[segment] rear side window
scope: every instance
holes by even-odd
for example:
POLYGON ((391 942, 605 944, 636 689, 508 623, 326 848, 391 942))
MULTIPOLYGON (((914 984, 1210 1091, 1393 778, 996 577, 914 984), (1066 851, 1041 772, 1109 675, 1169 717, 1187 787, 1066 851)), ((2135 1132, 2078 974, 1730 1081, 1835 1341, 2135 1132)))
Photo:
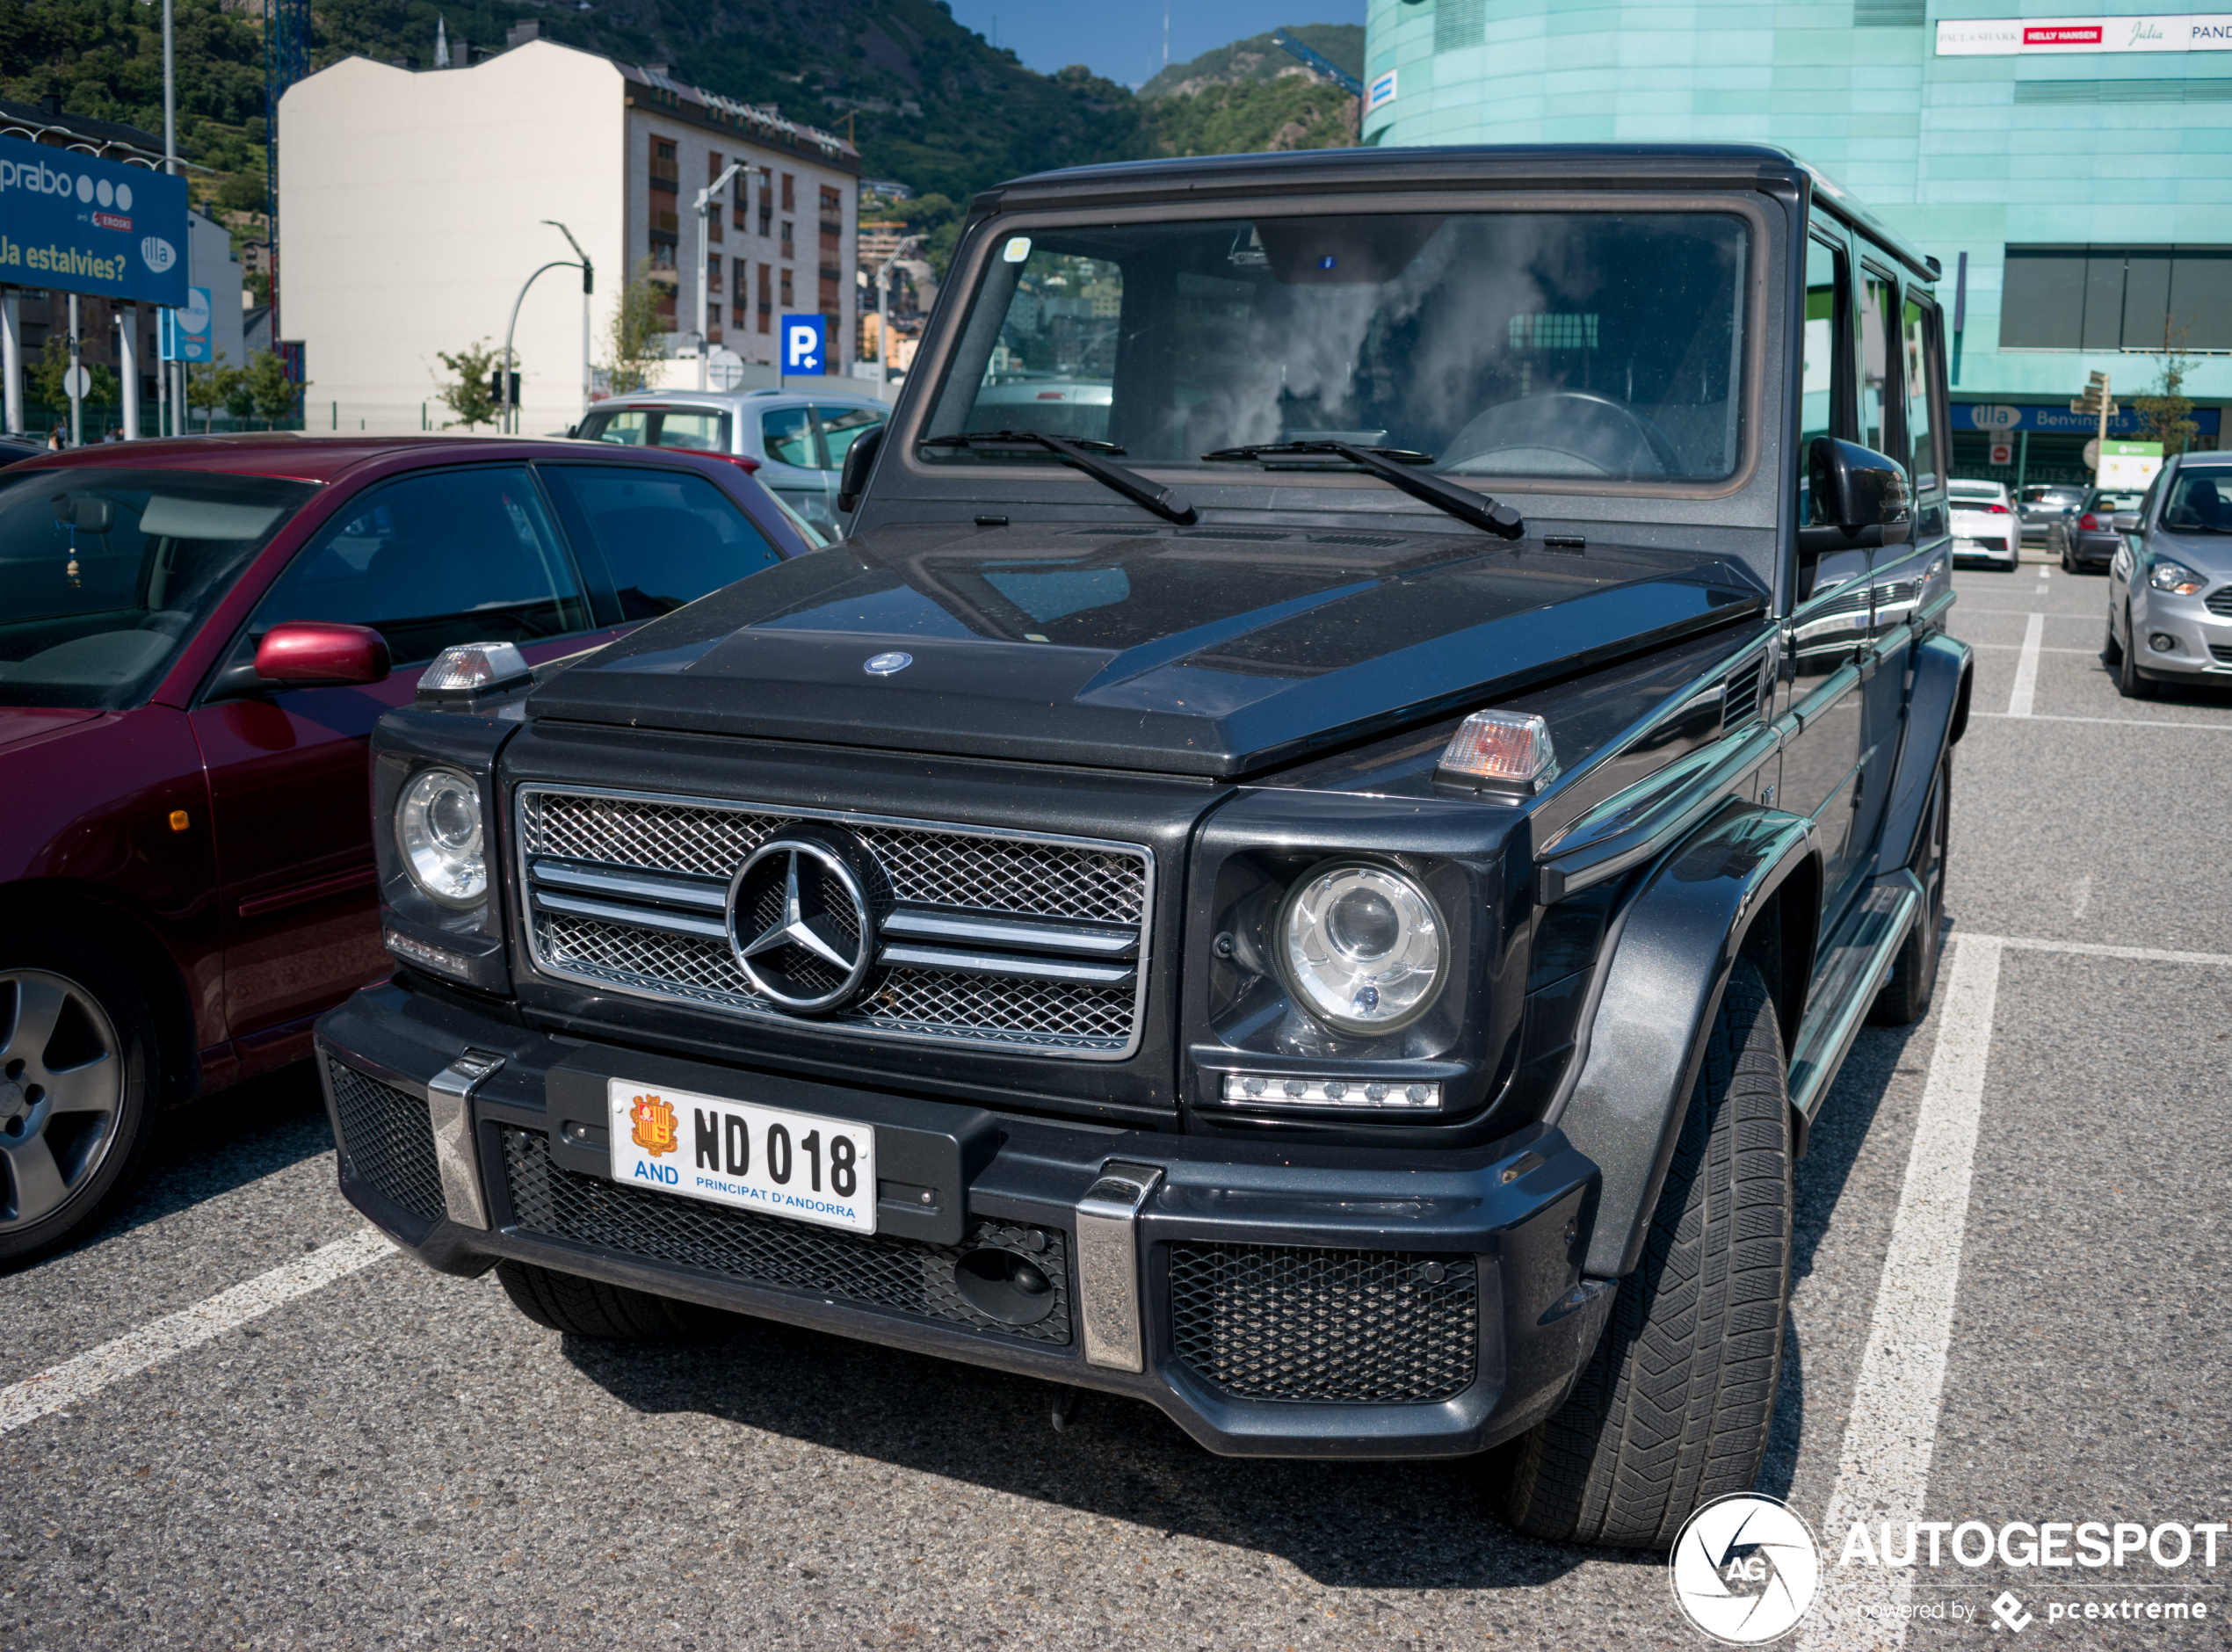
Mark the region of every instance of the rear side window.
POLYGON ((638 468, 624 465, 551 465, 541 467, 601 603, 612 604, 615 622, 656 618, 775 563, 780 555, 742 511, 707 479, 676 470, 638 468))
POLYGON ((771 461, 802 468, 829 468, 829 463, 815 418, 808 407, 772 409, 760 416, 765 453, 771 461))
POLYGON ((888 416, 883 409, 837 405, 817 405, 812 409, 820 424, 827 465, 831 468, 842 468, 851 444, 866 432, 881 426, 888 416))
POLYGON ((589 414, 578 430, 581 438, 629 446, 659 446, 724 453, 730 451, 733 420, 729 413, 710 409, 670 408, 663 409, 627 409, 589 414))
POLYGON ((449 646, 476 641, 531 641, 590 628, 590 609, 539 490, 525 467, 504 467, 438 472, 407 477, 369 490, 346 504, 295 558, 261 604, 250 630, 254 638, 283 621, 319 620, 369 626, 381 632, 397 664, 424 661, 449 646))

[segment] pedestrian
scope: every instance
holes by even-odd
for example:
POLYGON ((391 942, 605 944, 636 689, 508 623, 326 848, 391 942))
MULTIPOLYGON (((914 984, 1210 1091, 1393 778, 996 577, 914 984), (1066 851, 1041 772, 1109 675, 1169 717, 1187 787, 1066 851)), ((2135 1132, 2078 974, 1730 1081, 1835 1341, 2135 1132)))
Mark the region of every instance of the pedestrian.
POLYGON ((65 446, 61 427, 57 425, 50 428, 47 445, 49 451, 62 451, 65 446))

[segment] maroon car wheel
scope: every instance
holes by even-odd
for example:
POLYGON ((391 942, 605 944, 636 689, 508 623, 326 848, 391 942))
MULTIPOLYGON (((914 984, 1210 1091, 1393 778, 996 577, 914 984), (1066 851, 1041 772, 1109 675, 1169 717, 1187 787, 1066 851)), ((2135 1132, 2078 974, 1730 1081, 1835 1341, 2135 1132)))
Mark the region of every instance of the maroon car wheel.
POLYGON ((125 972, 102 953, 71 938, 33 930, 0 930, 0 1264, 15 1262, 71 1242, 98 1221, 135 1173, 150 1134, 156 1047, 149 1011, 125 972))

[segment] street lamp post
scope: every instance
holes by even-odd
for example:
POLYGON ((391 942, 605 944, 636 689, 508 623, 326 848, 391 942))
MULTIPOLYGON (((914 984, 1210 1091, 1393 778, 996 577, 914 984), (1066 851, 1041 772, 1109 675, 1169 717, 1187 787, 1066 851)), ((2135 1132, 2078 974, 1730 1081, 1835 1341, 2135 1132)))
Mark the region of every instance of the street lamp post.
POLYGON ((707 389, 707 365, 709 224, 713 203, 743 168, 743 163, 734 161, 714 180, 698 192, 693 202, 699 223, 699 250, 696 277, 696 330, 698 337, 699 390, 707 389))
POLYGON ((514 433, 512 426, 517 409, 511 398, 513 374, 513 342, 518 312, 530 288, 540 275, 554 269, 583 267, 571 261, 552 261, 538 268, 523 285, 517 298, 507 327, 505 344, 498 373, 498 401, 501 427, 506 434, 514 433))
POLYGON ((583 359, 582 406, 584 417, 591 404, 593 388, 591 357, 591 308, 593 292, 593 264, 569 230, 562 221, 545 220, 543 223, 559 228, 578 257, 583 274, 582 340, 583 359))

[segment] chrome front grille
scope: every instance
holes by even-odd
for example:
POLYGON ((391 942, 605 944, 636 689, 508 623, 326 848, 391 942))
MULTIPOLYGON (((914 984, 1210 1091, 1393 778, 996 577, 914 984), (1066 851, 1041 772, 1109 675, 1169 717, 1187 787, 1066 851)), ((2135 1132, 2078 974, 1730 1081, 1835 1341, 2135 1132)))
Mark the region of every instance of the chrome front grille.
POLYGON ((989 833, 912 822, 663 796, 529 786, 517 801, 526 927, 537 967, 554 976, 797 1026, 823 1026, 851 1033, 1018 1049, 1081 1059, 1120 1059, 1135 1049, 1145 999, 1153 860, 1142 846, 1014 832, 989 833), (837 1014, 808 1021, 787 1014, 756 993, 735 956, 725 913, 729 883, 747 856, 781 830, 809 821, 836 823, 855 837, 881 866, 895 905, 882 917, 876 970, 859 998, 837 1014))

